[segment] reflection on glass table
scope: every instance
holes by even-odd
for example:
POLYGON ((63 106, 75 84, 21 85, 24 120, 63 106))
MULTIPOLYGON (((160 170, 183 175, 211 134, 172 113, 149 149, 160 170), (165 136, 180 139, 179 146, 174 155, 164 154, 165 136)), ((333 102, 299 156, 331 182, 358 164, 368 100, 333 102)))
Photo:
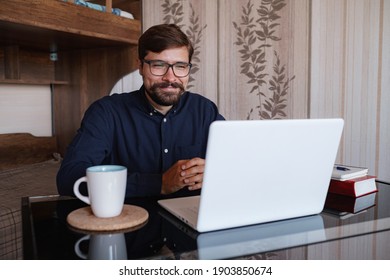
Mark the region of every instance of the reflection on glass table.
MULTIPOLYGON (((379 191, 375 196, 374 205, 357 213, 338 212, 334 210, 315 215, 305 217, 199 234, 158 206, 156 199, 137 199, 127 200, 126 203, 143 207, 149 214, 149 221, 140 228, 119 232, 81 232, 70 227, 66 221, 67 215, 76 209, 86 206, 80 201, 73 198, 55 196, 47 197, 32 197, 23 199, 23 242, 24 258, 29 259, 189 259, 221 259, 244 258, 264 259, 269 257, 282 259, 335 258, 355 258, 347 254, 354 241, 364 237, 366 241, 364 252, 355 256, 361 258, 390 258, 390 232, 390 184, 377 183, 379 191)), ((354 248, 355 251, 363 248, 354 248)))

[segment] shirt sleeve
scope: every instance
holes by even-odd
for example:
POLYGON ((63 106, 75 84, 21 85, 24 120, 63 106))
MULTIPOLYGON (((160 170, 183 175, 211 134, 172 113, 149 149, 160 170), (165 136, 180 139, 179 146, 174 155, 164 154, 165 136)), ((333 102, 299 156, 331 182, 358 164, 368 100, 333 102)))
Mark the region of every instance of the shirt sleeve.
MULTIPOLYGON (((121 164, 117 162, 111 162, 110 155, 112 147, 112 138, 114 135, 112 129, 114 125, 110 123, 110 114, 105 106, 96 101, 86 112, 80 128, 68 148, 56 178, 57 182, 57 190, 60 195, 74 196, 73 190, 73 186, 76 180, 86 175, 86 169, 91 166, 105 164, 121 164)), ((128 170, 127 186, 126 193, 126 197, 149 196, 159 195, 161 191, 162 175, 158 174, 139 173, 128 170)), ((86 195, 86 185, 82 184, 79 190, 86 195)))
POLYGON ((86 175, 86 169, 91 166, 102 164, 106 155, 110 148, 108 139, 107 122, 105 119, 104 111, 98 103, 95 103, 87 110, 84 117, 80 128, 71 143, 68 147, 58 173, 57 174, 57 188, 60 195, 73 195, 73 185, 77 179, 86 175))

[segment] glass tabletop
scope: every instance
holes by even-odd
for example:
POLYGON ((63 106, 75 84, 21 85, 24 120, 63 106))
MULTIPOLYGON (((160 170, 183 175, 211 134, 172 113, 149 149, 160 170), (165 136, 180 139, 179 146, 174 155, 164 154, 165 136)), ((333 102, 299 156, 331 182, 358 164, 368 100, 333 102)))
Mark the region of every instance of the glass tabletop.
POLYGON ((137 205, 147 210, 149 214, 149 220, 142 227, 118 232, 85 232, 72 228, 66 221, 66 217, 73 211, 86 205, 77 199, 68 197, 54 196, 30 197, 22 199, 23 231, 23 250, 25 259, 177 259, 221 259, 244 258, 261 258, 270 252, 283 250, 316 244, 325 244, 332 241, 341 239, 386 232, 390 240, 390 185, 377 182, 378 190, 366 203, 367 208, 355 213, 326 208, 321 214, 280 221, 205 233, 198 233, 162 209, 154 198, 126 200, 126 204, 137 205))

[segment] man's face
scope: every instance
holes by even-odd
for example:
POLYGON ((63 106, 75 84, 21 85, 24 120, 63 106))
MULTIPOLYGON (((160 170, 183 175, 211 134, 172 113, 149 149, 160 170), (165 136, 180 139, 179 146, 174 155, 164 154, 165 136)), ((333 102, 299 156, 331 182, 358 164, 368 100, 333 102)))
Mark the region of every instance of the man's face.
MULTIPOLYGON (((187 86, 189 79, 189 75, 180 78, 174 75, 172 67, 170 67, 165 75, 161 76, 156 76, 151 73, 150 68, 151 66, 147 63, 140 61, 139 66, 139 71, 143 78, 143 82, 146 92, 155 103, 161 106, 171 106, 177 104, 180 98, 187 86)), ((149 52, 143 60, 153 61, 156 60, 165 62, 170 64, 174 64, 180 62, 188 63, 189 56, 188 49, 184 46, 182 47, 174 48, 165 50, 160 53, 149 52)))

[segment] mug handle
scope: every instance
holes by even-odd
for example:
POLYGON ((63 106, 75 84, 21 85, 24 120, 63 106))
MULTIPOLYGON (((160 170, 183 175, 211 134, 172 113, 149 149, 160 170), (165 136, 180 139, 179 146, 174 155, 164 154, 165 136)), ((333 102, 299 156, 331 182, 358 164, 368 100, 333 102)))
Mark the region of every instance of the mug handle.
POLYGON ((85 236, 79 239, 76 243, 74 247, 74 248, 76 255, 82 259, 87 259, 88 256, 81 251, 80 248, 80 243, 85 240, 89 240, 90 239, 90 235, 85 235, 85 236))
POLYGON ((87 177, 85 176, 80 178, 75 182, 73 190, 76 197, 80 199, 82 201, 90 205, 91 204, 90 201, 89 197, 87 196, 82 195, 79 190, 79 185, 83 182, 87 182, 87 177))

